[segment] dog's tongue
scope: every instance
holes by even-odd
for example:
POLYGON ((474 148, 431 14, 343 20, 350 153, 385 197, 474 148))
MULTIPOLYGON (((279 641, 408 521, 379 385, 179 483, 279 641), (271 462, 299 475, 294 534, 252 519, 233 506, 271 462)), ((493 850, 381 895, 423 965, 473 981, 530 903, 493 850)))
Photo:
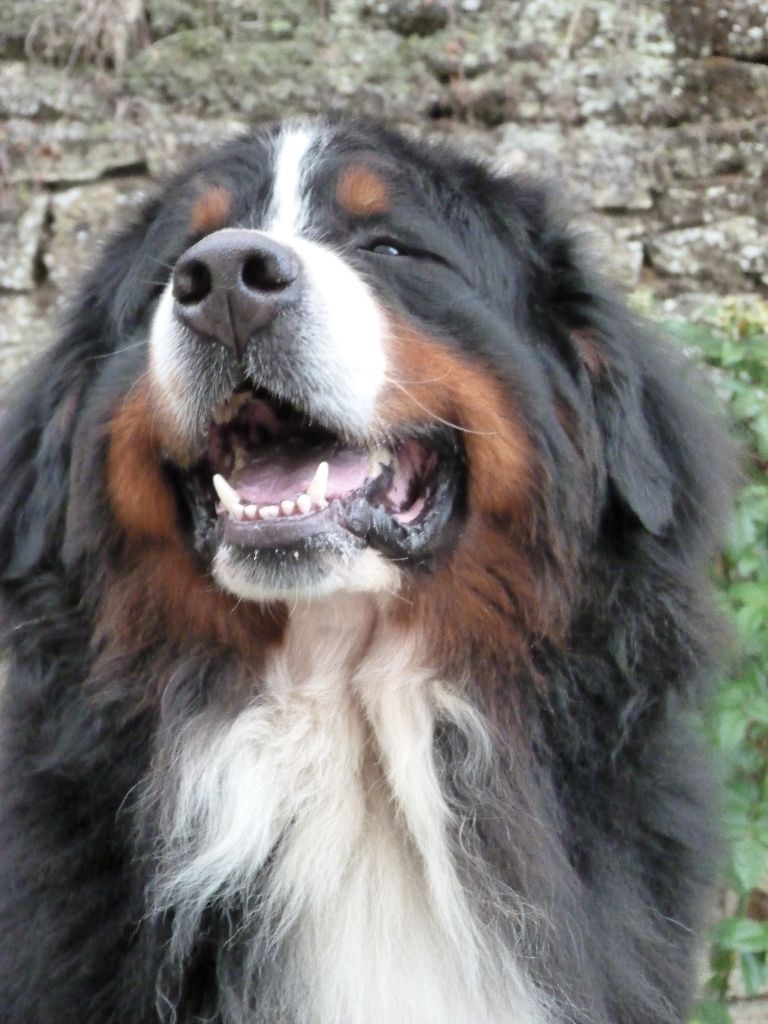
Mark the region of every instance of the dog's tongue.
POLYGON ((229 476, 229 483, 239 493, 242 503, 255 505, 278 504, 284 500, 295 500, 299 494, 306 493, 316 476, 319 464, 325 461, 328 465, 328 477, 324 497, 327 501, 363 487, 369 468, 369 456, 361 451, 315 448, 309 451, 285 449, 279 452, 273 451, 258 459, 251 459, 229 476))

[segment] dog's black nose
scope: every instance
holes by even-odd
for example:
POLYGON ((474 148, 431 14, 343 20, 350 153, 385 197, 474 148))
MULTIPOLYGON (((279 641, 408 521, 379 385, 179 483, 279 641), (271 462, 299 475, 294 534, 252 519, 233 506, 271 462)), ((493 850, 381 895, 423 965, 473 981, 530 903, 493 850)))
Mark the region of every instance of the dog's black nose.
POLYGON ((268 325, 282 308, 296 300, 299 290, 300 265, 297 257, 290 249, 255 231, 224 229, 210 234, 190 248, 179 258, 173 273, 172 286, 176 315, 198 334, 224 344, 240 356, 254 333, 268 325))

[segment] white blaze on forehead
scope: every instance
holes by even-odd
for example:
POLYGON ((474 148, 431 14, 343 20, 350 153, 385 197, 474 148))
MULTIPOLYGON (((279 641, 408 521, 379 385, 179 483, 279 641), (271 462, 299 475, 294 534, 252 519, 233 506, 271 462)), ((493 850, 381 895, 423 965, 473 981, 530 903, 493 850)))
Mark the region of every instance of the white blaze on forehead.
POLYGON ((281 236, 298 235, 306 225, 308 211, 302 197, 302 188, 305 181, 310 151, 318 139, 318 128, 308 125, 292 125, 283 130, 276 141, 273 194, 267 220, 267 229, 281 236))

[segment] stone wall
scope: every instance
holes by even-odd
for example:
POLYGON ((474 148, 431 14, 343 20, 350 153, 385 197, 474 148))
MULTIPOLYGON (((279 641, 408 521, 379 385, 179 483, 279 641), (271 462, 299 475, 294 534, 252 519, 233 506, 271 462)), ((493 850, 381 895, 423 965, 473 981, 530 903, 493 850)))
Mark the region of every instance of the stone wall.
POLYGON ((48 340, 51 307, 92 257, 95 243, 183 159, 258 119, 336 108, 389 117, 424 134, 447 133, 506 168, 559 176, 609 273, 629 288, 647 288, 657 295, 757 292, 768 284, 768 258, 765 247, 768 126, 768 24, 763 0, 39 0, 0 0, 0 380, 28 353, 48 340))
MULTIPOLYGON (((768 285, 766 186, 768 182, 768 15, 765 0, 0 0, 0 383, 52 337, 49 325, 59 299, 91 260, 98 241, 184 159, 259 119, 336 109, 388 117, 425 135, 445 133, 508 169, 559 176, 580 223, 590 232, 606 271, 628 288, 641 288, 686 307, 714 294, 759 293, 768 285)), ((765 1002, 744 1000, 732 1007, 735 1021, 768 1021, 765 1002)))

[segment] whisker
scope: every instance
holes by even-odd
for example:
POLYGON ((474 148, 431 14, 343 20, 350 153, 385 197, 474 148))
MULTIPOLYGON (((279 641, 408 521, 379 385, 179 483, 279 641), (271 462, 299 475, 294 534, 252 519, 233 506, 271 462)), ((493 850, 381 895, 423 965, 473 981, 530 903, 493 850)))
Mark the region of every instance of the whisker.
POLYGON ((149 256, 151 262, 170 271, 174 270, 175 264, 173 263, 169 263, 156 257, 149 256))
POLYGON ((126 351, 146 346, 147 342, 143 340, 132 344, 123 346, 114 352, 109 352, 87 357, 89 362, 93 362, 112 357, 126 351))
POLYGON ((447 420, 434 412, 421 402, 414 396, 401 384, 394 380, 390 380, 390 383, 399 388, 412 401, 432 418, 438 422, 457 430, 463 433, 480 436, 496 436, 499 431, 480 431, 467 428, 447 420))
POLYGON ((398 385, 418 385, 436 383, 446 379, 450 373, 447 369, 446 372, 440 376, 435 378, 418 380, 399 380, 389 377, 386 378, 390 383, 398 385))

